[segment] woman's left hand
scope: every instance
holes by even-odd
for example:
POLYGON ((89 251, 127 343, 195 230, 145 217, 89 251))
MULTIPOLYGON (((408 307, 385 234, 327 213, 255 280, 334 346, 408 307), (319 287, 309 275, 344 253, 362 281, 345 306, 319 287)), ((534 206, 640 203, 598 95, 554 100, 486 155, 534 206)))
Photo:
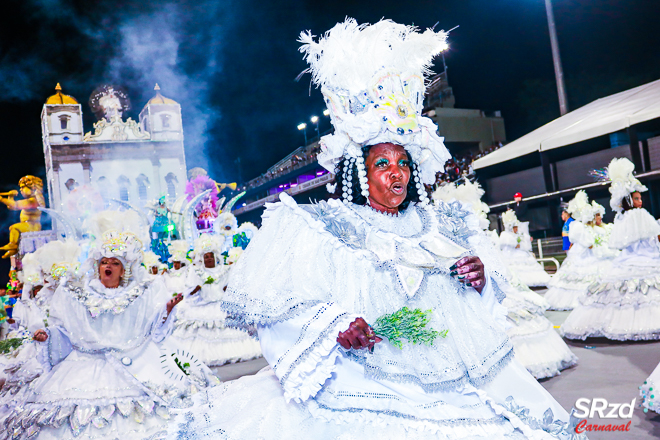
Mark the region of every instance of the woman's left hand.
POLYGON ((166 306, 167 310, 167 314, 169 317, 169 315, 175 306, 183 300, 183 295, 181 294, 177 294, 177 296, 168 301, 166 306))
POLYGON ((451 270, 450 275, 455 277, 467 286, 475 288, 480 294, 486 282, 484 266, 479 257, 473 256, 469 256, 461 259, 454 264, 450 269, 451 270))

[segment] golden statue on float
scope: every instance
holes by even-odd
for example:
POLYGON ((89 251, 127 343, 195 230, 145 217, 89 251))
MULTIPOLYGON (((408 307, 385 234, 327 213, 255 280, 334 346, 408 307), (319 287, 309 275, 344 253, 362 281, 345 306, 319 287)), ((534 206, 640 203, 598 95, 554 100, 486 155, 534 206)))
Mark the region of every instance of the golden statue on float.
POLYGON ((17 254, 20 235, 26 232, 41 231, 41 211, 37 208, 46 206, 43 194, 43 183, 41 179, 35 176, 29 175, 23 177, 19 181, 20 194, 25 198, 22 200, 14 200, 19 193, 18 191, 14 190, 4 193, 0 193, 0 202, 5 204, 11 210, 20 210, 20 222, 14 224, 9 227, 10 232, 9 241, 7 245, 0 247, 0 250, 7 251, 1 258, 8 258, 17 254))

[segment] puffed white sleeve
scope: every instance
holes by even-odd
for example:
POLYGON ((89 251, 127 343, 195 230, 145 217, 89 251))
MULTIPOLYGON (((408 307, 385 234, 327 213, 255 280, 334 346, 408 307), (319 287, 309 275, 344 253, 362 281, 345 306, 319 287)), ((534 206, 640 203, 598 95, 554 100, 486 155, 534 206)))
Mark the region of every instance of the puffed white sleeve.
POLYGON ((347 330, 350 324, 357 316, 349 315, 334 303, 323 303, 315 306, 291 318, 272 324, 258 326, 258 333, 264 357, 280 380, 287 401, 293 400, 302 402, 316 395, 326 380, 330 378, 335 370, 337 358, 344 354, 337 341, 338 333, 347 330))
POLYGON ((589 231, 585 225, 578 221, 573 221, 569 226, 569 239, 571 243, 579 244, 585 248, 591 248, 595 243, 595 238, 594 234, 589 231))

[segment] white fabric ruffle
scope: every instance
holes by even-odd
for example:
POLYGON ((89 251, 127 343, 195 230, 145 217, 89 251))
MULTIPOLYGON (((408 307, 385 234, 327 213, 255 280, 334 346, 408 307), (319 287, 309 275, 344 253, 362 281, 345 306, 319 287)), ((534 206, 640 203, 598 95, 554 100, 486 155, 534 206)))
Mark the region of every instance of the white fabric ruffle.
MULTIPOLYGON (((590 285, 586 294, 580 298, 580 303, 570 314, 562 326, 561 333, 571 339, 585 339, 589 337, 604 337, 616 340, 651 340, 660 339, 660 273, 660 254, 657 237, 651 237, 630 243, 612 262, 611 267, 601 275, 598 281, 590 285)), ((620 219, 615 221, 615 231, 619 221, 631 225, 630 219, 636 217, 626 217, 630 212, 643 210, 632 210, 625 213, 620 219)))
POLYGON ((193 266, 188 269, 186 285, 190 291, 196 286, 200 286, 201 290, 194 295, 186 295, 183 302, 177 307, 177 313, 171 338, 188 350, 208 366, 220 366, 225 364, 249 360, 262 356, 259 342, 246 331, 226 327, 227 313, 222 309, 220 300, 223 298, 230 266, 218 265, 213 268, 193 266))
POLYGON ((643 208, 635 208, 618 215, 614 222, 609 242, 609 246, 614 249, 623 249, 639 241, 653 238, 657 239, 660 234, 660 226, 647 210, 643 208))

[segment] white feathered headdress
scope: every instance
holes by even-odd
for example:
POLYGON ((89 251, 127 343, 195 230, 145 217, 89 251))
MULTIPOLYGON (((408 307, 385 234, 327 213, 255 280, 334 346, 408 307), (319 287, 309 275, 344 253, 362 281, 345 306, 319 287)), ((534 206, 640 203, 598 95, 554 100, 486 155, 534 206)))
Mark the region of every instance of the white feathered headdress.
MULTIPOLYGON (((310 66, 305 72, 311 72, 313 82, 321 88, 335 130, 334 134, 324 136, 320 143, 322 152, 318 157, 319 163, 333 173, 336 165, 344 157, 355 158, 359 170, 364 171, 361 147, 387 142, 403 146, 409 153, 419 169, 419 177, 422 183, 431 184, 435 182, 435 175, 450 157, 441 137, 436 136, 437 128, 431 119, 422 116, 426 77, 433 58, 447 48, 445 31, 436 32, 430 29, 420 33, 414 26, 407 26, 384 20, 372 25, 360 25, 353 19, 347 19, 343 23, 339 23, 316 41, 310 32, 302 32, 299 42, 303 43, 300 49, 310 66)), ((368 194, 368 186, 362 181, 362 192, 368 194)), ((425 203, 426 195, 420 195, 420 199, 425 203)))
POLYGON ((221 261, 222 257, 221 254, 224 241, 224 237, 213 234, 201 234, 195 241, 193 252, 190 254, 194 263, 201 263, 206 253, 212 252, 215 256, 216 262, 221 261))
POLYGON ((143 253, 143 264, 150 273, 151 268, 155 266, 160 269, 166 266, 160 261, 159 256, 152 251, 148 251, 143 253))
POLYGON ((20 274, 20 278, 25 284, 29 284, 33 286, 44 284, 43 276, 39 262, 34 253, 27 253, 21 260, 22 270, 20 274))
POLYGON ((623 199, 630 196, 633 192, 642 192, 647 191, 647 187, 642 184, 633 174, 634 170, 634 165, 628 158, 613 158, 607 168, 607 178, 612 182, 609 190, 611 194, 610 205, 612 209, 618 213, 621 213, 623 209, 621 204, 623 199))
POLYGON ((188 250, 189 252, 188 242, 185 240, 175 240, 168 245, 168 249, 171 256, 168 260, 170 262, 178 261, 181 262, 185 262, 187 258, 188 250))
POLYGON ((250 240, 252 240, 258 231, 258 227, 252 223, 250 222, 243 222, 240 226, 237 231, 237 234, 245 233, 247 238, 250 240))
POLYGON ((238 225, 236 217, 232 213, 228 211, 222 211, 215 220, 214 225, 214 230, 219 234, 225 236, 233 236, 236 232, 238 225))
POLYGON ((490 210, 487 204, 481 201, 481 197, 486 193, 481 187, 478 182, 471 182, 466 178, 464 183, 459 185, 455 183, 448 183, 438 187, 431 197, 435 201, 441 200, 445 202, 450 202, 453 200, 457 200, 463 203, 469 204, 472 210, 479 219, 481 229, 488 229, 490 222, 488 221, 487 214, 490 210))
MULTIPOLYGON (((45 280, 52 284, 59 282, 61 278, 65 277, 70 278, 78 276, 79 262, 79 258, 81 251, 80 246, 73 240, 69 239, 65 241, 56 240, 47 243, 39 248, 31 255, 37 263, 40 270, 45 280)), ((29 254, 24 257, 23 263, 28 256, 29 254)))
POLYGON ((593 199, 591 203, 592 207, 594 216, 595 218, 596 214, 600 214, 602 218, 602 216, 604 216, 606 211, 605 208, 594 200, 593 199))
POLYGON ((507 231, 512 231, 512 230, 514 226, 518 226, 520 223, 516 216, 515 211, 508 209, 508 210, 504 212, 501 216, 504 227, 507 231))
POLYGON ((566 210, 574 219, 579 221, 585 224, 593 220, 594 216, 594 211, 593 207, 589 202, 587 194, 584 190, 580 190, 570 202, 569 200, 568 206, 566 210))

